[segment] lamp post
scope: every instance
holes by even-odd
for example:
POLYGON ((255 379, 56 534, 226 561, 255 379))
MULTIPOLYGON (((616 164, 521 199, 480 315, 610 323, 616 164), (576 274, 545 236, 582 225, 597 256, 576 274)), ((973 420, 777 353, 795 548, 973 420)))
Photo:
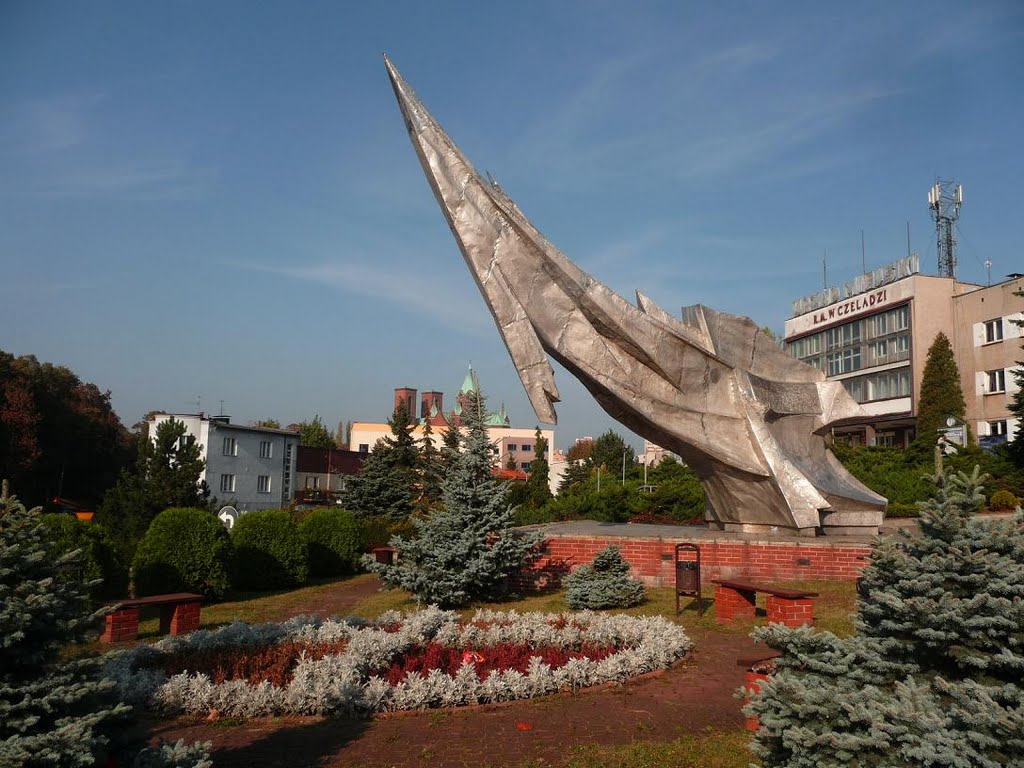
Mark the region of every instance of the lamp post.
POLYGON ((622 484, 624 487, 625 478, 626 458, 627 452, 628 454, 628 449, 624 449, 622 456, 622 484))

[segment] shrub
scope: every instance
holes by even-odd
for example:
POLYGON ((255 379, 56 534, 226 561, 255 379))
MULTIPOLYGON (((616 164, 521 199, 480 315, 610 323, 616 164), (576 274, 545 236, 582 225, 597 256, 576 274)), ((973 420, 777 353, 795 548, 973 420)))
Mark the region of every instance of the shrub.
POLYGON ((228 575, 232 557, 231 539, 220 521, 207 510, 193 508, 172 508, 163 511, 154 519, 137 549, 133 564, 137 594, 144 595, 179 592, 198 592, 215 599, 222 597, 229 585, 228 575))
POLYGON ((885 518, 914 518, 920 516, 920 510, 917 504, 910 504, 898 502, 890 502, 885 513, 885 518))
POLYGON ((264 510, 250 512, 240 517, 230 533, 235 549, 235 565, 232 582, 234 587, 245 590, 267 590, 293 587, 305 581, 310 570, 306 544, 288 513, 282 510, 264 510))
POLYGON ((0 490, 0 766, 86 766, 102 764, 108 741, 104 733, 130 709, 118 703, 111 681, 100 678, 102 661, 97 658, 68 658, 63 655, 70 645, 95 640, 100 615, 92 614, 85 583, 61 577, 67 567, 76 567, 76 554, 55 555, 41 521, 39 508, 28 510, 14 497, 8 495, 6 480, 0 490))
POLYGON ((618 547, 610 546, 597 553, 592 564, 584 565, 572 572, 566 579, 566 602, 573 609, 621 608, 639 604, 645 597, 645 589, 642 583, 630 577, 630 565, 623 559, 618 547))
POLYGON ((101 580, 89 590, 93 598, 104 598, 123 597, 126 592, 128 584, 126 568, 118 566, 113 549, 104 528, 94 523, 83 522, 68 514, 50 513, 41 516, 41 521, 47 530, 46 536, 51 546, 50 550, 55 556, 79 550, 80 554, 74 566, 63 573, 83 583, 101 580))
POLYGON ((994 510, 1012 510, 1020 505, 1020 501, 1012 492, 1005 490, 999 490, 992 494, 989 506, 994 510))
POLYGON ((299 530, 308 548, 309 571, 313 576, 334 576, 353 572, 358 561, 362 542, 362 533, 361 526, 352 513, 342 509, 332 508, 323 508, 312 511, 299 525, 299 530))

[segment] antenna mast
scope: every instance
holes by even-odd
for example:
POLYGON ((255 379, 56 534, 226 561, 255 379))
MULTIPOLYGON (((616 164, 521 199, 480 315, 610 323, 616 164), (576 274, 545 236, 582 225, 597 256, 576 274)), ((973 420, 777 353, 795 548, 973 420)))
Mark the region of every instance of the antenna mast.
POLYGON ((936 221, 938 260, 938 276, 956 278, 956 257, 955 248, 956 244, 953 233, 953 226, 958 218, 963 199, 962 185, 951 180, 947 181, 938 179, 929 191, 928 202, 932 217, 936 221))

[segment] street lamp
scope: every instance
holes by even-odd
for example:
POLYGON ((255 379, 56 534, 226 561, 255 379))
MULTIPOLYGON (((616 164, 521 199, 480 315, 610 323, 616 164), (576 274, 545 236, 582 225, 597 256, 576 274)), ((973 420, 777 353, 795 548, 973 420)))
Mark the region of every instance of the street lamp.
POLYGON ((625 479, 626 457, 628 452, 628 448, 623 451, 622 458, 622 485, 624 486, 625 479))

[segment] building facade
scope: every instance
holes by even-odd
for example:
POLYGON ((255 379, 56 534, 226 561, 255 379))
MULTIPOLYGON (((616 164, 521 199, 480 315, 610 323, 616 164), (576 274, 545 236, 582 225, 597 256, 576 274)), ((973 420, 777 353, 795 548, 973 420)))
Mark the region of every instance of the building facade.
MULTIPOLYGON (((456 396, 456 404, 449 413, 443 411, 444 392, 433 390, 423 392, 417 409, 417 390, 408 386, 394 389, 394 411, 404 405, 414 425, 413 438, 422 441, 426 424, 430 425, 435 446, 438 450, 441 445, 442 431, 451 428, 461 429, 463 425, 463 413, 470 401, 470 395, 479 392, 479 383, 471 365, 456 396)), ((515 464, 514 469, 528 472, 536 456, 536 428, 519 428, 511 426, 511 421, 503 404, 498 411, 486 414, 485 420, 494 455, 494 464, 503 469, 515 464)), ((352 422, 348 447, 360 453, 369 453, 378 441, 391 434, 389 424, 377 422, 352 422)), ((553 456, 554 430, 544 429, 540 433, 547 441, 547 460, 550 466, 553 456)))
POLYGON ((938 333, 945 333, 953 348, 966 401, 966 422, 983 444, 1012 438, 1018 425, 1006 409, 1017 387, 1012 373, 1020 356, 1020 329, 1011 321, 1023 318, 1024 299, 1013 294, 1024 288, 1024 277, 1012 276, 1008 281, 989 287, 919 273, 919 257, 913 256, 858 277, 841 291, 834 288, 794 302, 794 314, 785 324, 785 348, 797 358, 825 372, 828 378, 841 381, 852 397, 863 406, 867 418, 854 423, 839 423, 832 429, 837 439, 854 444, 906 447, 915 436, 917 404, 927 354, 938 333))
POLYGON ((149 435, 154 435, 159 424, 172 418, 184 422, 187 433, 195 437, 206 463, 202 478, 221 505, 231 504, 240 512, 264 509, 282 508, 289 505, 294 495, 299 437, 298 433, 286 430, 232 425, 228 416, 211 416, 204 414, 177 414, 157 413, 149 419, 149 435))

